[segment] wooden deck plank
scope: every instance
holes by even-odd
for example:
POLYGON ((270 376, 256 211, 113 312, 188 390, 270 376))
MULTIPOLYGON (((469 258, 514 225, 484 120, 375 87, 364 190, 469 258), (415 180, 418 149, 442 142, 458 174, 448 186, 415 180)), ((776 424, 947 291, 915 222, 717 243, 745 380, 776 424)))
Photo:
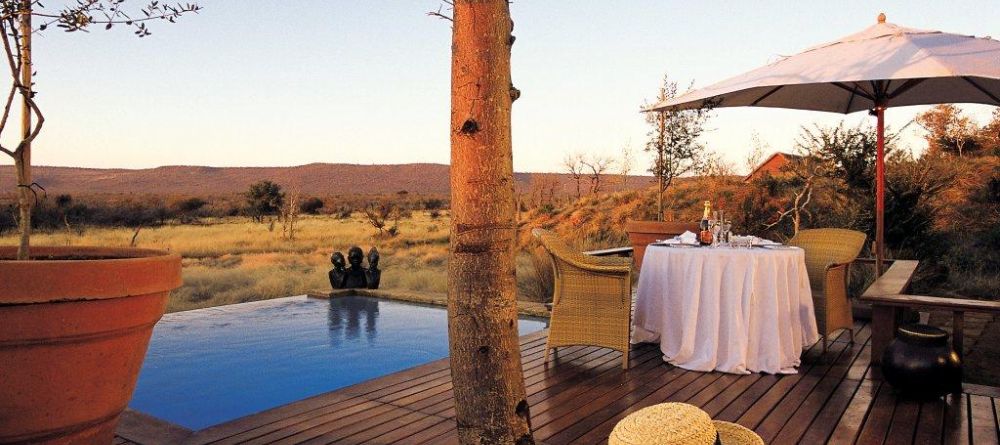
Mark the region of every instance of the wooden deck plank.
POLYGON ((896 397, 890 386, 883 385, 876 395, 869 412, 858 436, 857 444, 862 445, 873 445, 882 444, 885 439, 892 420, 896 404, 896 397))
POLYGON ((917 428, 917 424, 921 407, 920 402, 915 400, 899 400, 896 405, 889 429, 884 441, 884 445, 908 445, 913 443, 917 428))
POLYGON ((828 443, 835 444, 853 444, 855 441, 867 416, 872 403, 881 386, 881 381, 866 379, 861 383, 848 404, 848 408, 844 411, 832 433, 828 443))
POLYGON ((451 419, 445 421, 431 426, 423 430, 411 434, 392 443, 403 445, 416 445, 426 443, 431 440, 444 434, 457 431, 455 421, 451 419))
POLYGON ((917 425, 917 429, 914 436, 914 443, 919 444, 941 444, 944 422, 945 402, 940 400, 925 402, 921 404, 919 419, 917 425))
MULTIPOLYGON (((621 400, 621 391, 608 392, 604 397, 588 402, 584 406, 565 410, 566 414, 547 426, 550 431, 539 431, 538 439, 551 444, 566 444, 575 443, 576 439, 604 423, 611 417, 627 409, 629 405, 621 400)), ((693 380, 676 391, 664 401, 672 401, 685 402, 706 387, 722 377, 720 373, 694 373, 699 375, 693 380)), ((623 387, 624 391, 632 390, 632 387, 623 387)))
MULTIPOLYGON (((826 356, 815 346, 805 352, 799 374, 779 376, 762 374, 740 375, 686 371, 664 363, 657 345, 636 345, 631 352, 628 371, 620 369, 620 352, 594 347, 566 347, 546 363, 543 354, 545 335, 522 339, 522 368, 537 442, 551 445, 605 443, 609 433, 621 419, 640 408, 669 401, 682 401, 703 407, 715 419, 735 421, 756 429, 770 443, 898 444, 915 443, 997 443, 1000 439, 997 415, 1000 410, 992 395, 1000 391, 993 387, 967 386, 965 395, 950 395, 938 402, 919 402, 897 399, 890 386, 883 383, 871 363, 870 328, 858 322, 857 344, 848 344, 843 334, 834 340, 826 356)), ((205 443, 290 444, 457 444, 452 383, 447 360, 441 360, 193 433, 184 444, 193 445, 205 443)), ((114 443, 124 445, 141 444, 126 436, 119 436, 114 443)))
POLYGON ((969 419, 967 408, 969 400, 966 394, 953 394, 946 396, 944 438, 943 443, 947 445, 961 445, 970 444, 969 419))
POLYGON ((859 335, 856 342, 841 354, 827 372, 811 389, 800 404, 796 405, 794 395, 790 392, 782 402, 781 406, 775 408, 758 428, 758 432, 766 442, 776 444, 797 444, 805 432, 833 394, 836 389, 846 377, 851 368, 859 359, 868 339, 859 335))
MULTIPOLYGON (((526 386, 526 392, 532 413, 540 412, 538 399, 546 397, 546 395, 539 392, 546 390, 549 386, 571 379, 582 384, 592 384, 598 381, 598 377, 607 369, 621 369, 620 354, 611 351, 598 348, 586 348, 586 354, 556 366, 551 365, 545 368, 539 379, 530 379, 536 383, 526 386)), ((424 411, 445 417, 454 417, 454 399, 448 399, 434 406, 427 407, 424 411)), ((641 357, 630 357, 630 362, 641 359, 641 357)))
POLYGON ((434 416, 426 416, 421 419, 408 425, 369 439, 368 443, 377 444, 388 444, 413 443, 409 441, 421 432, 430 430, 437 427, 444 431, 455 428, 455 423, 453 419, 445 419, 434 416))
POLYGON ((823 405, 821 410, 809 425, 801 438, 801 442, 814 444, 825 443, 830 439, 837 424, 847 410, 854 396, 862 384, 862 378, 855 379, 845 378, 837 386, 823 405))
POLYGON ((829 369, 834 361, 847 349, 845 344, 836 343, 830 346, 827 353, 817 358, 811 367, 797 374, 782 376, 780 381, 766 393, 757 400, 741 417, 736 422, 756 430, 772 412, 776 408, 784 412, 789 412, 796 407, 818 381, 829 369), (784 406, 789 406, 788 410, 781 410, 783 401, 788 399, 784 406))
POLYGON ((970 405, 969 415, 970 416, 972 443, 977 444, 995 444, 999 441, 992 401, 989 397, 978 395, 969 395, 970 405))
MULTIPOLYGON (((593 427, 577 439, 581 443, 599 443, 605 440, 617 423, 629 414, 645 407, 668 401, 681 401, 678 393, 692 385, 699 387, 697 381, 704 374, 675 368, 676 376, 665 385, 634 403, 629 404, 623 408, 619 406, 613 406, 606 408, 607 412, 614 413, 610 416, 604 415, 597 418, 605 418, 602 422, 593 427)), ((701 386, 703 391, 720 379, 714 381, 705 386, 701 386)))

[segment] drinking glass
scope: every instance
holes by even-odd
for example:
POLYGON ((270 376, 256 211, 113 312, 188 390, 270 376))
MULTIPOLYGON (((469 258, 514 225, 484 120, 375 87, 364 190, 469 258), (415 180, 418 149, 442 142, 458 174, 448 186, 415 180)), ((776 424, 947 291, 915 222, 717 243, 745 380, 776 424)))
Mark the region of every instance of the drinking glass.
POLYGON ((721 243, 720 237, 722 230, 722 221, 715 221, 715 224, 711 225, 711 230, 713 234, 712 247, 718 247, 721 243))

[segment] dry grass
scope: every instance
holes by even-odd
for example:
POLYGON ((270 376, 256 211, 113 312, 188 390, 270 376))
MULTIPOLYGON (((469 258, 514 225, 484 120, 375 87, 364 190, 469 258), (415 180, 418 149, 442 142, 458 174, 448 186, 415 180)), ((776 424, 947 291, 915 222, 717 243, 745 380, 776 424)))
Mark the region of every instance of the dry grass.
MULTIPOLYGON (((244 218, 207 220, 198 225, 172 225, 142 229, 137 238, 137 247, 157 248, 180 253, 183 258, 184 285, 172 293, 168 312, 301 294, 311 290, 328 288, 329 255, 335 250, 344 251, 353 244, 367 250, 374 244, 382 254, 382 288, 432 292, 446 292, 446 264, 448 244, 448 218, 431 218, 424 212, 415 212, 413 217, 400 222, 400 235, 393 238, 376 237, 376 230, 359 217, 341 220, 323 216, 301 218, 295 240, 284 240, 279 227, 270 232, 268 223, 256 223, 244 218)), ((81 235, 62 232, 37 234, 33 239, 34 245, 83 245, 128 246, 134 232, 129 229, 88 228, 81 235)), ((12 236, 0 237, 0 243, 11 244, 16 242, 12 236)))

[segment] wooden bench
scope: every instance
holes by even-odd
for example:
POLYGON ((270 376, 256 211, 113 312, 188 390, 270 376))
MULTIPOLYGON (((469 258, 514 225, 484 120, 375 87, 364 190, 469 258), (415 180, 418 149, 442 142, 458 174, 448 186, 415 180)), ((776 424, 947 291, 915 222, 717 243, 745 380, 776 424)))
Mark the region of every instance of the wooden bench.
MULTIPOLYGON (((871 360, 873 364, 880 364, 884 350, 895 336, 901 311, 905 309, 937 311, 950 311, 953 315, 953 334, 952 338, 953 348, 961 356, 963 352, 964 336, 964 312, 976 312, 1000 314, 1000 302, 953 298, 912 295, 906 293, 918 265, 918 261, 906 260, 895 260, 884 274, 876 280, 863 294, 859 300, 872 304, 872 317, 871 360)), ((859 260, 864 264, 869 260, 859 260)))

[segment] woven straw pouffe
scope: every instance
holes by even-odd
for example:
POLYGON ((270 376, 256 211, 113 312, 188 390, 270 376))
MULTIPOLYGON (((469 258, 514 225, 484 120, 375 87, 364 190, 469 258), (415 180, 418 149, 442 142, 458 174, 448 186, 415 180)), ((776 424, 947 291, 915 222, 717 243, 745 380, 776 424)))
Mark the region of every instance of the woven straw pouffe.
POLYGON ((737 424, 712 420, 706 412, 692 405, 683 403, 664 403, 645 408, 630 414, 616 425, 609 438, 609 445, 669 445, 673 444, 686 445, 764 445, 763 441, 755 432, 737 424))

